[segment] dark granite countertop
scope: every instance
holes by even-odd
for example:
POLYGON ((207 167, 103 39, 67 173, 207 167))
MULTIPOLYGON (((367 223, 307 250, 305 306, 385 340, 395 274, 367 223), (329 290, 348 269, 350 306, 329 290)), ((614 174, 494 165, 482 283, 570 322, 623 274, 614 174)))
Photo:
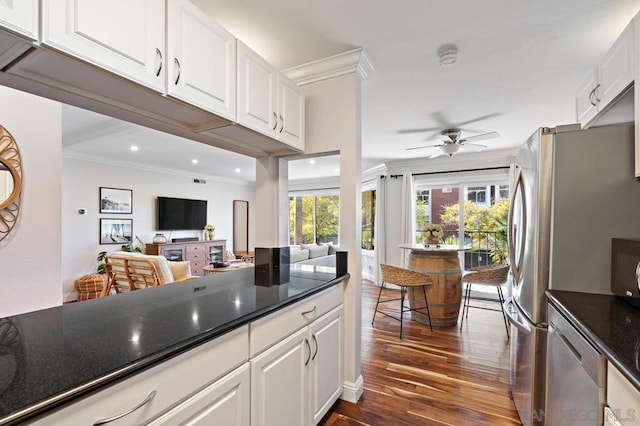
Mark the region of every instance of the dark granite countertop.
POLYGON ((546 292, 549 300, 606 358, 622 372, 627 379, 640 391, 640 309, 616 296, 555 290, 551 290, 546 292))
POLYGON ((348 275, 336 279, 335 269, 327 268, 292 268, 290 283, 270 287, 254 286, 254 268, 212 275, 183 282, 63 306, 0 319, 0 424, 13 424, 95 390, 148 368, 191 348, 343 281, 348 275))

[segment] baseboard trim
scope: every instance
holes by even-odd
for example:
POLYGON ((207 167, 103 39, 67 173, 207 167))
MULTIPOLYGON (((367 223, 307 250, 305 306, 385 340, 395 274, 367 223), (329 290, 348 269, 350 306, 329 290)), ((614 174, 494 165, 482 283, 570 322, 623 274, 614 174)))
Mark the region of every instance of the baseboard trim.
POLYGON ((355 383, 345 381, 343 387, 343 391, 340 399, 353 403, 357 403, 361 396, 363 392, 364 388, 364 382, 361 374, 357 379, 355 383))

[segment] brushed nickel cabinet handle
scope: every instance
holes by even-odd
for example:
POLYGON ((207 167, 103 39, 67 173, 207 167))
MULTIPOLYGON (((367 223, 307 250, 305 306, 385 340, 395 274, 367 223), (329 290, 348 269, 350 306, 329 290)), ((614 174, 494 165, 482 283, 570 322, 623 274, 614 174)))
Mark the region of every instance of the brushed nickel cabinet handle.
POLYGON ((590 93, 588 99, 589 97, 590 104, 595 107, 597 105, 594 100, 595 91, 595 87, 590 93))
POLYGON ((598 84, 594 89, 594 96, 595 100, 597 103, 601 102, 601 98, 598 96, 599 90, 599 89, 601 86, 601 84, 598 84))
POLYGON ((129 410, 120 414, 104 419, 97 420, 93 425, 96 426, 107 424, 126 416, 132 413, 141 408, 148 403, 153 400, 156 395, 156 391, 154 389, 141 403, 129 410))
POLYGON ((314 333, 312 336, 315 344, 315 351, 312 357, 312 360, 316 360, 315 359, 318 353, 318 342, 316 337, 314 333))
POLYGON ((284 128, 284 119, 282 115, 279 115, 279 117, 281 121, 281 127, 279 131, 281 134, 284 128))
POLYGON ((277 112, 273 112, 274 122, 273 128, 271 129, 276 130, 278 123, 278 117, 276 113, 277 112))
POLYGON ((179 60, 176 58, 174 58, 174 63, 176 64, 177 68, 177 76, 174 84, 177 85, 180 79, 181 73, 181 66, 179 60))
POLYGON ((304 338, 306 339, 304 340, 307 346, 308 350, 308 356, 306 361, 304 365, 307 366, 311 359, 311 347, 309 342, 308 339, 304 338))
POLYGON ((159 48, 156 48, 156 55, 159 56, 160 60, 159 62, 159 66, 156 73, 156 77, 159 77, 160 74, 163 66, 163 57, 162 53, 159 48))
POLYGON ((305 311, 301 312, 301 315, 307 315, 312 313, 316 311, 317 307, 315 304, 312 309, 305 311))

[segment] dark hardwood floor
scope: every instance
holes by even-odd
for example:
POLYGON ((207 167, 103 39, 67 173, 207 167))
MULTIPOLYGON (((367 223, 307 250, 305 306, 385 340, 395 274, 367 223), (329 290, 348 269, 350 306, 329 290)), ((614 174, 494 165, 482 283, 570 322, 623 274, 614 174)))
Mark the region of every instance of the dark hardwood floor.
MULTIPOLYGON (((366 280, 363 284, 362 323, 362 373, 364 380, 364 392, 359 402, 354 404, 339 400, 321 422, 324 426, 339 425, 514 425, 520 424, 508 387, 509 345, 501 313, 471 308, 460 332, 459 327, 435 328, 432 333, 427 326, 405 319, 403 339, 399 340, 399 322, 380 314, 376 315, 375 328, 370 326, 378 288, 366 280)), ((396 303, 387 303, 386 309, 397 316, 399 309, 396 303)), ((385 290, 382 297, 394 297, 400 290, 385 290)), ((481 302, 493 307, 498 307, 498 302, 481 302)))

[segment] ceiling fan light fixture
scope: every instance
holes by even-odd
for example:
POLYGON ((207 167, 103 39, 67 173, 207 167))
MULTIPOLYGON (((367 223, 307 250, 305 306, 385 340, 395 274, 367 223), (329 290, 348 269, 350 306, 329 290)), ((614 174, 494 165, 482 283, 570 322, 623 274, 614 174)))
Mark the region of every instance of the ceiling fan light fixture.
POLYGON ((449 44, 443 46, 438 49, 439 65, 442 67, 449 67, 454 65, 458 60, 458 48, 454 45, 449 44))
POLYGON ((449 143, 451 144, 446 144, 441 147, 443 152, 449 156, 451 157, 452 156, 459 151, 460 147, 460 145, 455 143, 449 143))

